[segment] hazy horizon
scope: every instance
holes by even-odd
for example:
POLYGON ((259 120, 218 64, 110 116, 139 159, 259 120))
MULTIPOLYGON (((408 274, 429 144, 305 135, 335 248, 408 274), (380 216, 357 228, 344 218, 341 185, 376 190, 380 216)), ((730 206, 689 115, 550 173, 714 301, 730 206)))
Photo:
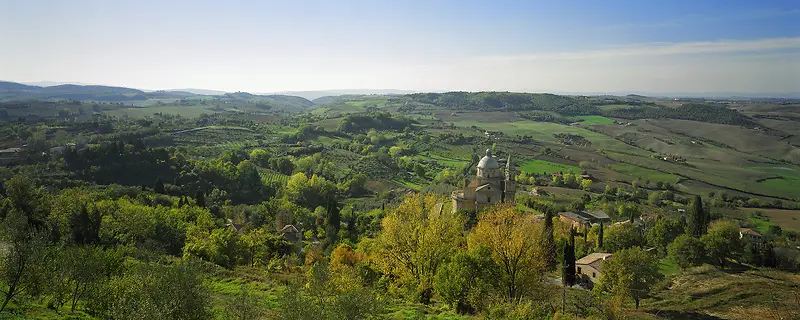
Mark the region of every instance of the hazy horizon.
POLYGON ((0 41, 7 49, 0 52, 0 79, 18 82, 60 81, 118 86, 152 90, 189 88, 260 93, 368 89, 420 91, 510 91, 571 93, 638 93, 659 94, 682 93, 777 94, 798 93, 800 78, 800 4, 787 1, 711 1, 699 3, 684 0, 665 3, 642 3, 635 1, 534 3, 509 1, 481 2, 468 1, 406 2, 363 1, 286 3, 253 1, 209 2, 172 2, 140 1, 131 3, 92 1, 0 1, 0 31, 0 41))

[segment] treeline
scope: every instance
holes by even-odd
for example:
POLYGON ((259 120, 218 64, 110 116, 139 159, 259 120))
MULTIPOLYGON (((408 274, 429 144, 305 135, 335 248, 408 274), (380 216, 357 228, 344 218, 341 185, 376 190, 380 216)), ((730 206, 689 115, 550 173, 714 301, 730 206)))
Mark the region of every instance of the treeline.
POLYGON ((515 93, 509 92, 480 92, 476 93, 464 92, 449 92, 445 93, 420 93, 407 95, 413 102, 431 104, 449 109, 464 110, 497 111, 511 111, 534 110, 552 111, 567 115, 592 115, 599 114, 599 109, 591 105, 583 98, 579 98, 550 94, 515 93))
POLYGON ((338 128, 339 131, 349 133, 358 133, 367 131, 371 129, 380 130, 402 131, 407 128, 414 128, 411 126, 412 121, 402 117, 395 117, 386 112, 367 112, 369 113, 355 114, 349 114, 342 119, 338 128))
POLYGON ((686 104, 676 108, 657 107, 614 109, 609 109, 602 112, 604 116, 629 119, 656 119, 661 118, 690 120, 703 122, 746 126, 758 126, 747 116, 737 111, 724 106, 705 104, 698 104, 692 103, 686 104))

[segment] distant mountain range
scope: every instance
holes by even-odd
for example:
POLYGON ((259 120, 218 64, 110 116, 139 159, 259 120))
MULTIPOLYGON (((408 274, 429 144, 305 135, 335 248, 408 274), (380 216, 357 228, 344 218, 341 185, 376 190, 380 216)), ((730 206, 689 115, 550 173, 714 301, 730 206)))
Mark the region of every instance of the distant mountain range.
POLYGON ((400 90, 392 89, 342 89, 340 90, 328 90, 306 91, 286 91, 271 93, 269 94, 277 94, 297 96, 312 100, 322 97, 330 96, 351 95, 369 95, 371 94, 382 95, 399 94, 397 95, 416 93, 421 91, 400 90))
MULTIPOLYGON (((191 88, 160 90, 148 90, 80 83, 75 83, 44 81, 23 83, 0 81, 0 100, 25 99, 62 99, 108 101, 126 101, 156 99, 181 99, 194 95, 205 95, 220 96, 232 93, 227 91, 191 88)), ((800 99, 800 92, 792 93, 744 93, 722 92, 681 93, 629 92, 551 92, 562 95, 575 95, 598 96, 604 95, 617 96, 624 96, 632 94, 640 96, 667 98, 700 98, 745 100, 752 99, 800 99)), ((380 95, 395 94, 400 95, 421 92, 408 90, 386 89, 334 89, 330 90, 286 91, 258 94, 253 96, 293 96, 305 98, 310 101, 323 97, 347 95, 364 95, 375 94, 380 95)))

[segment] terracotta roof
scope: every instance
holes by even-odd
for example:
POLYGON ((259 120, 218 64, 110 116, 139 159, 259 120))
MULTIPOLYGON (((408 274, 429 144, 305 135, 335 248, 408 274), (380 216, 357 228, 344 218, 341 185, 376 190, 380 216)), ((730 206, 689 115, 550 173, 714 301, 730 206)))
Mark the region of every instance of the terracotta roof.
POLYGON ((610 218, 604 211, 598 210, 594 210, 596 211, 585 211, 581 213, 585 213, 585 214, 595 218, 595 219, 606 220, 610 220, 610 218))
POLYGON ((585 217, 577 213, 571 212, 560 212, 559 215, 581 223, 588 223, 591 221, 585 217))
POLYGON ((740 232, 741 234, 745 234, 753 236, 756 236, 760 237, 761 235, 760 233, 750 228, 740 228, 740 232))
POLYGON ((483 190, 481 189, 487 188, 491 188, 490 183, 485 183, 481 185, 476 188, 476 191, 483 190))
POLYGON ((591 264, 600 260, 604 260, 613 255, 610 253, 592 253, 576 261, 576 264, 587 265, 591 264))
POLYGON ((280 232, 283 233, 297 233, 299 232, 297 228, 292 225, 287 225, 283 227, 280 232))

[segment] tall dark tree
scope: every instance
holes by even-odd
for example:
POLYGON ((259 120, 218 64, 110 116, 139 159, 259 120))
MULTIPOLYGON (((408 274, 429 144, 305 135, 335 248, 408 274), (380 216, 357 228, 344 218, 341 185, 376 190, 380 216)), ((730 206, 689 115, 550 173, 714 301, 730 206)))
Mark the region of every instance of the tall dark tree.
POLYGON ((696 195, 690 203, 689 218, 688 220, 687 233, 697 238, 701 237, 706 231, 709 222, 706 214, 704 211, 702 200, 699 195, 696 195))
POLYGON ((99 239, 99 231, 101 219, 99 211, 95 210, 90 214, 89 209, 84 205, 79 212, 74 213, 70 216, 71 236, 73 243, 83 244, 96 243, 99 239))
POLYGON ((604 228, 603 224, 604 223, 600 222, 599 227, 597 243, 597 246, 598 250, 602 250, 603 246, 604 228))
POLYGON ((564 250, 563 254, 564 260, 562 264, 563 269, 562 274, 562 283, 566 286, 571 286, 575 284, 576 280, 576 274, 575 251, 575 233, 574 229, 571 229, 569 242, 564 245, 564 250))
POLYGON ((157 178, 154 184, 154 191, 157 193, 163 194, 166 193, 165 188, 163 182, 160 177, 158 178, 157 178))
POLYGON ((354 208, 349 214, 345 218, 347 224, 346 228, 347 238, 353 243, 358 243, 357 215, 354 208))
POLYGON ((196 205, 201 207, 205 207, 206 206, 204 192, 203 194, 202 190, 198 189, 195 194, 194 196, 196 205))
POLYGON ((334 245, 338 240, 338 233, 340 229, 341 222, 341 218, 339 206, 338 202, 334 199, 330 198, 327 205, 326 230, 326 247, 334 245))
POLYGON ((556 248, 554 239, 553 218, 552 212, 546 209, 544 217, 544 226, 542 230, 541 244, 541 248, 544 255, 544 260, 548 269, 553 270, 556 266, 556 248))

